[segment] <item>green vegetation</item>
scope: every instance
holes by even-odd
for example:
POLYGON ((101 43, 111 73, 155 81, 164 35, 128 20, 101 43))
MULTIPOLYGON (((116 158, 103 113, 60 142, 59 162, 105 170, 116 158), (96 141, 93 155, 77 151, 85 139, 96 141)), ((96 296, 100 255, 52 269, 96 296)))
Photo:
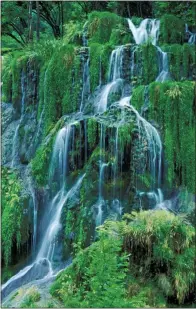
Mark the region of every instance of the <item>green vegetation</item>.
POLYGON ((25 296, 23 301, 20 305, 21 308, 34 308, 39 307, 34 303, 39 302, 39 301, 41 297, 39 291, 35 288, 33 287, 31 288, 27 291, 26 296, 25 296))
POLYGON ((21 189, 22 191, 21 181, 18 176, 15 172, 3 167, 2 170, 2 249, 2 253, 5 265, 6 266, 11 263, 11 256, 12 248, 16 242, 18 251, 23 240, 21 234, 25 234, 25 227, 26 226, 22 225, 23 221, 23 214, 24 206, 23 201, 20 196, 21 196, 21 189))
POLYGON ((53 129, 52 127, 50 133, 45 139, 37 150, 35 156, 32 160, 31 162, 32 170, 32 174, 36 181, 38 186, 42 186, 46 185, 48 178, 50 158, 51 158, 53 144, 55 139, 56 134, 63 124, 63 120, 59 120, 53 129))
POLYGON ((173 15, 166 14, 161 18, 160 23, 160 42, 164 43, 168 43, 172 44, 175 43, 179 43, 179 44, 183 42, 183 38, 185 29, 185 23, 179 18, 173 15))
POLYGON ((122 20, 122 18, 113 13, 105 12, 92 12, 88 17, 89 22, 88 25, 88 31, 91 43, 99 43, 103 44, 107 42, 109 42, 112 31, 112 30, 120 24, 122 20))
POLYGON ((109 221, 99 228, 99 240, 84 250, 79 250, 71 266, 67 268, 64 272, 60 274, 51 289, 51 294, 63 301, 65 307, 79 307, 83 308, 88 307, 128 307, 134 308, 151 306, 154 307, 166 307, 171 297, 176 300, 179 304, 183 304, 186 296, 193 291, 195 274, 194 271, 194 242, 195 232, 193 227, 188 224, 181 218, 165 211, 144 211, 146 212, 134 213, 124 216, 124 220, 119 222, 109 221))
POLYGON ((196 75, 195 62, 195 49, 194 45, 186 44, 181 45, 177 44, 173 44, 171 45, 166 45, 162 48, 168 53, 169 67, 170 71, 172 78, 173 78, 177 81, 184 79, 194 79, 195 73, 196 75))
POLYGON ((132 93, 131 103, 138 111, 139 113, 144 102, 145 86, 141 86, 143 85, 139 86, 133 89, 133 95, 132 93))
POLYGON ((168 164, 168 178, 170 185, 175 185, 179 186, 181 184, 187 187, 189 191, 194 193, 195 189, 194 183, 195 181, 195 158, 194 154, 195 150, 195 134, 193 109, 194 99, 194 83, 186 81, 181 83, 174 82, 158 83, 152 83, 150 86, 150 118, 154 119, 159 122, 162 128, 165 149, 165 153, 168 164))
POLYGON ((144 84, 148 84, 153 81, 155 80, 158 75, 158 67, 157 54, 157 50, 155 46, 150 43, 152 42, 148 42, 148 43, 142 45, 138 47, 135 51, 135 63, 137 67, 137 72, 135 77, 135 74, 132 78, 134 82, 135 80, 134 84, 144 84))

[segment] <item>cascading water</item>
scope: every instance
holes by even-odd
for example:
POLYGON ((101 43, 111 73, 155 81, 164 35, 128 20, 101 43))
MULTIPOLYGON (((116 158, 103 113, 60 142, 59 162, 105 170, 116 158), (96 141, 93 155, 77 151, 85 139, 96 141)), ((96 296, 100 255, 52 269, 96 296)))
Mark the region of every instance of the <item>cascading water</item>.
POLYGON ((152 44, 155 45, 157 44, 159 33, 160 21, 155 19, 145 19, 140 23, 139 27, 136 27, 133 23, 131 19, 127 19, 129 27, 133 35, 136 44, 141 44, 145 43, 149 40, 151 40, 152 44))
MULTIPOLYGON (((163 82, 169 79, 170 78, 168 60, 168 56, 166 52, 163 52, 161 48, 157 46, 158 39, 159 33, 160 21, 155 19, 145 19, 143 20, 138 28, 136 27, 135 26, 131 20, 132 19, 128 19, 128 24, 131 31, 133 35, 135 42, 139 45, 145 43, 149 40, 151 40, 152 44, 156 46, 157 49, 159 57, 159 74, 156 80, 156 81, 163 82)), ((131 71, 133 72, 133 64, 131 64, 131 71)), ((132 74, 133 77, 133 73, 132 74)))
POLYGON ((29 190, 31 194, 33 206, 33 253, 35 253, 37 240, 37 210, 38 212, 37 206, 37 202, 34 186, 32 182, 32 180, 30 177, 29 180, 28 184, 29 190))
POLYGON ((82 94, 80 108, 80 112, 82 112, 84 108, 85 101, 87 100, 90 93, 90 82, 89 65, 90 59, 88 55, 87 59, 84 59, 83 66, 83 83, 82 94))
POLYGON ((49 178, 49 185, 55 179, 59 185, 59 190, 53 198, 50 204, 50 206, 45 215, 43 224, 45 229, 37 255, 33 263, 27 266, 5 283, 2 287, 2 296, 4 297, 12 291, 20 286, 32 281, 44 278, 51 278, 51 276, 55 276, 56 271, 53 267, 53 259, 56 243, 56 238, 61 226, 60 222, 62 210, 68 199, 71 199, 78 191, 85 176, 85 173, 80 177, 71 189, 67 192, 66 180, 66 176, 68 169, 68 156, 69 142, 71 130, 71 124, 61 129, 57 135, 53 151, 50 168, 49 178))
POLYGON ((157 78, 156 77, 156 81, 161 82, 163 82, 169 79, 170 77, 168 61, 168 57, 167 53, 162 51, 161 48, 157 47, 159 56, 159 74, 157 78))
POLYGON ((114 50, 113 50, 110 58, 109 73, 108 78, 108 82, 112 82, 117 80, 117 79, 121 78, 122 74, 122 66, 123 50, 124 46, 121 46, 114 50))
POLYGON ((104 128, 102 124, 99 126, 101 126, 100 145, 100 152, 99 171, 99 193, 98 200, 95 206, 95 208, 97 208, 96 222, 96 226, 98 226, 102 224, 103 218, 103 212, 104 200, 102 194, 102 187, 104 179, 104 171, 105 167, 109 164, 107 164, 103 162, 104 160, 105 147, 105 143, 104 128))
POLYGON ((107 107, 109 94, 117 89, 118 86, 122 84, 122 77, 121 79, 122 71, 121 73, 122 67, 123 47, 124 46, 120 46, 112 52, 110 59, 109 68, 108 80, 108 84, 106 85, 98 96, 95 101, 95 104, 97 108, 97 113, 102 113, 106 111, 107 107))
POLYGON ((188 26, 186 23, 185 27, 185 31, 188 35, 189 36, 188 43, 192 44, 196 44, 196 33, 191 32, 188 28, 188 26))

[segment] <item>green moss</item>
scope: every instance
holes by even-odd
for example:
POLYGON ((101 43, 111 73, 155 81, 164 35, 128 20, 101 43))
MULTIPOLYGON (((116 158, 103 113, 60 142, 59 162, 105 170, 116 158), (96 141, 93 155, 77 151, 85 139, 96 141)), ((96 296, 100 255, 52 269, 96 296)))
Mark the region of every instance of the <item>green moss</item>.
POLYGON ((142 106, 144 102, 144 96, 145 90, 145 86, 141 86, 143 85, 139 86, 133 89, 133 91, 131 99, 131 104, 139 111, 140 111, 142 106))
POLYGON ((90 39, 90 42, 103 44, 107 42, 109 42, 112 31, 116 26, 117 29, 119 25, 122 21, 122 18, 117 15, 113 13, 107 12, 102 12, 94 11, 88 15, 88 21, 89 19, 88 26, 88 31, 90 39))
POLYGON ((125 152, 124 151, 124 148, 129 145, 130 145, 132 138, 132 132, 134 125, 133 123, 130 123, 126 124, 122 125, 124 126, 119 127, 119 131, 118 131, 120 143, 120 147, 121 151, 125 152))
POLYGON ((157 76, 159 71, 158 64, 158 57, 157 48, 149 42, 147 42, 147 43, 137 47, 135 50, 134 55, 134 61, 136 68, 136 73, 134 70, 134 74, 132 77, 132 83, 136 85, 144 84, 148 84, 156 79, 157 76))
MULTIPOLYGON (((168 169, 167 179, 171 187, 183 185, 183 186, 187 187, 189 192, 194 192, 195 166, 194 146, 195 148, 194 129, 194 83, 190 81, 178 82, 167 81, 163 83, 154 82, 149 85, 149 95, 150 99, 149 114, 148 116, 150 120, 154 120, 159 123, 164 146, 166 165, 168 169)), ((132 104, 138 109, 144 103, 143 88, 141 86, 134 88, 132 99, 132 104)))
POLYGON ((156 61, 157 57, 157 50, 155 46, 151 44, 147 43, 148 44, 142 45, 142 57, 143 61, 142 62, 143 72, 142 77, 143 75, 143 80, 145 84, 149 84, 151 82, 155 80, 158 74, 158 61, 156 61))
POLYGON ((177 17, 173 15, 166 14, 164 15, 163 15, 160 21, 160 42, 163 43, 169 43, 173 44, 174 43, 183 43, 185 25, 183 21, 177 17))
POLYGON ((98 130, 98 125, 96 120, 92 118, 88 120, 87 129, 88 142, 90 147, 90 148, 94 148, 96 145, 98 130))
POLYGON ((194 131, 194 117, 193 113, 194 95, 194 83, 186 81, 187 82, 179 82, 153 83, 150 86, 150 117, 161 124, 164 141, 166 159, 168 163, 168 178, 170 185, 182 185, 186 186, 190 192, 194 192, 195 166, 195 161, 194 150, 195 146, 194 131))
POLYGON ((182 79, 190 79, 190 78, 194 79, 193 75, 195 74, 195 49, 193 45, 187 44, 181 45, 177 44, 173 44, 171 45, 167 45, 163 46, 163 50, 167 52, 168 53, 169 67, 169 68, 172 78, 178 81, 182 79))
POLYGON ((36 183, 37 181, 38 186, 42 186, 46 185, 48 179, 49 173, 49 167, 52 150, 54 141, 57 131, 61 128, 62 124, 62 123, 61 119, 51 131, 48 137, 46 137, 46 141, 45 139, 40 146, 37 150, 34 157, 31 162, 32 168, 32 174, 35 179, 36 183))
POLYGON ((105 45, 97 43, 91 43, 90 46, 90 76, 91 92, 93 92, 99 84, 100 82, 100 74, 102 75, 101 76, 102 84, 106 83, 108 78, 109 59, 112 50, 112 46, 109 44, 105 44, 105 45), (100 68, 101 68, 101 72, 100 73, 100 68))
POLYGON ((94 43, 90 45, 90 81, 92 93, 99 84, 100 74, 100 60, 102 49, 102 45, 98 43, 94 43))

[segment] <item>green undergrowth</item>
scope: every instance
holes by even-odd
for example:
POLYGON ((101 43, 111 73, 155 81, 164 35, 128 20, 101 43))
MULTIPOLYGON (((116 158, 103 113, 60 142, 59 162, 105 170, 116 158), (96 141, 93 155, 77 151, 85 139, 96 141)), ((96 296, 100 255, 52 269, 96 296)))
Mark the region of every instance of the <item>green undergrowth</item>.
MULTIPOLYGON (((149 112, 148 116, 149 120, 155 120, 159 125, 164 146, 164 150, 166 162, 167 174, 166 178, 170 186, 178 186, 182 185, 187 187, 188 191, 194 193, 195 191, 194 185, 195 179, 195 158, 194 154, 195 144, 195 124, 194 120, 195 118, 194 97, 195 87, 194 82, 190 81, 178 82, 168 81, 163 83, 154 82, 149 85, 149 112)), ((138 86, 133 91, 131 103, 139 112, 144 103, 145 97, 145 86, 138 86)))
POLYGON ((98 43, 103 44, 107 42, 109 42, 113 29, 116 28, 118 29, 118 27, 123 21, 123 19, 119 16, 113 13, 107 12, 101 12, 95 11, 91 13, 90 13, 88 17, 88 33, 90 40, 91 43, 98 43))
POLYGON ((195 58, 195 46, 187 43, 182 45, 178 44, 164 45, 162 49, 168 53, 169 70, 171 74, 171 77, 176 80, 186 79, 190 79, 194 80, 196 75, 195 58))
POLYGON ((82 308, 92 307, 105 308, 122 307, 134 308, 143 307, 167 307, 168 302, 172 301, 176 304, 183 304, 186 297, 193 293, 195 276, 194 267, 194 241, 195 233, 194 228, 190 225, 182 218, 165 211, 146 211, 127 215, 126 214, 121 222, 107 221, 98 230, 98 241, 94 243, 88 248, 83 250, 79 247, 75 258, 70 266, 58 276, 55 282, 51 288, 51 294, 63 301, 64 307, 82 308))
POLYGON ((135 57, 135 64, 137 68, 137 70, 132 77, 133 82, 137 84, 149 84, 149 83, 154 81, 158 75, 159 70, 158 67, 158 60, 157 49, 151 42, 147 42, 147 43, 140 46, 135 50, 134 59, 135 57))
POLYGON ((101 83, 107 83, 108 76, 109 62, 110 55, 112 51, 112 46, 109 44, 105 44, 105 45, 97 43, 92 43, 90 46, 90 74, 91 92, 93 92, 100 82, 101 80, 101 83), (100 74, 100 67, 101 69, 101 77, 100 74))
POLYGON ((174 185, 178 186, 183 185, 187 187, 190 192, 195 193, 195 187, 194 185, 195 181, 195 131, 194 112, 195 114, 194 105, 194 97, 195 87, 194 82, 185 81, 187 82, 171 82, 159 83, 155 82, 151 84, 149 88, 150 100, 150 118, 155 120, 159 123, 162 130, 162 134, 165 148, 165 154, 168 165, 168 180, 171 186, 174 185))
POLYGON ((160 34, 159 39, 160 43, 168 43, 170 44, 177 43, 181 44, 184 40, 185 30, 185 24, 182 19, 179 18, 174 15, 166 14, 162 16, 160 20, 160 34))
POLYGON ((3 167, 2 170, 2 252, 3 260, 6 266, 10 265, 12 258, 12 249, 15 244, 17 245, 17 249, 19 250, 20 246, 25 240, 27 238, 28 234, 25 237, 26 230, 24 222, 24 218, 23 213, 25 204, 24 201, 24 197, 21 197, 21 193, 22 189, 21 181, 17 173, 10 169, 3 167))
POLYGON ((49 174, 49 170, 50 160, 52 152, 53 146, 57 132, 62 126, 64 122, 60 119, 55 126, 51 130, 47 137, 45 139, 39 147, 36 152, 34 157, 31 162, 32 170, 32 174, 38 186, 42 187, 42 186, 46 185, 48 178, 49 174))
POLYGON ((141 85, 133 89, 133 93, 131 99, 131 105, 133 105, 140 113, 141 107, 142 107, 144 102, 145 86, 141 85))
POLYGON ((34 308, 39 307, 35 304, 40 301, 41 297, 41 296, 38 290, 33 285, 27 292, 25 297, 24 298, 24 299, 20 305, 20 308, 34 308))

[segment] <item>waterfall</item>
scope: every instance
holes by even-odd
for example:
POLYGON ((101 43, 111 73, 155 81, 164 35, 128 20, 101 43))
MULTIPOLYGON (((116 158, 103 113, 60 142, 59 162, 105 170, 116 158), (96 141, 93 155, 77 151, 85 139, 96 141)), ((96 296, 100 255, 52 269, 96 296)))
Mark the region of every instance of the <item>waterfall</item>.
POLYGON ((87 31, 88 27, 87 26, 88 22, 87 21, 84 25, 83 29, 82 38, 82 42, 84 47, 87 47, 88 45, 87 35, 87 31))
POLYGON ((149 40, 151 40, 152 44, 155 45, 157 44, 159 33, 160 21, 155 19, 144 19, 140 24, 138 28, 135 26, 131 20, 132 19, 127 19, 130 31, 132 32, 135 41, 137 45, 145 43, 149 40))
POLYGON ((83 63, 83 82, 82 95, 80 107, 80 112, 82 112, 84 107, 85 102, 88 97, 90 93, 90 78, 89 67, 90 57, 88 56, 86 60, 84 58, 83 63))
POLYGON ((167 53, 162 51, 160 47, 157 47, 158 52, 159 56, 159 74, 157 78, 156 77, 156 81, 161 82, 163 82, 169 79, 170 77, 168 61, 168 57, 167 53))
POLYGON ((106 111, 107 110, 108 98, 109 95, 112 90, 114 91, 118 85, 122 84, 122 79, 118 79, 114 81, 113 81, 105 86, 104 87, 101 93, 96 99, 95 104, 97 107, 97 111, 98 113, 102 113, 106 111))
POLYGON ((35 191, 31 178, 29 178, 28 185, 30 193, 31 193, 33 205, 33 253, 35 253, 37 240, 37 201, 35 193, 35 191))
POLYGON ((121 73, 122 68, 123 50, 124 46, 121 46, 116 49, 112 51, 110 59, 109 67, 108 82, 111 82, 116 81, 116 80, 121 78, 122 72, 121 73))
POLYGON ((14 168, 18 162, 19 140, 19 129, 24 117, 25 105, 25 94, 26 96, 25 89, 25 75, 24 71, 22 71, 21 82, 21 91, 22 95, 21 102, 21 114, 20 118, 19 123, 16 128, 16 130, 13 139, 12 152, 12 156, 11 167, 14 168))
POLYGON ((104 129, 102 124, 99 126, 101 127, 100 142, 100 152, 99 171, 99 191, 98 200, 96 204, 95 203, 95 208, 97 208, 96 225, 97 226, 101 225, 103 220, 102 219, 103 213, 103 209, 102 208, 104 204, 104 202, 102 194, 102 186, 104 178, 104 169, 107 165, 107 164, 103 162, 104 155, 105 149, 105 137, 103 131, 104 129))
POLYGON ((121 46, 111 52, 112 53, 110 59, 109 65, 108 84, 104 86, 101 92, 97 97, 95 101, 95 105, 98 113, 102 113, 106 111, 108 102, 108 97, 111 92, 116 90, 118 86, 122 84, 122 77, 121 79, 122 74, 121 70, 122 70, 123 49, 125 47, 121 46))
POLYGON ((114 190, 113 195, 115 195, 116 180, 118 171, 118 164, 119 160, 118 155, 118 140, 119 136, 118 131, 119 133, 119 129, 117 126, 116 131, 115 141, 114 150, 114 174, 113 178, 114 186, 114 190))
POLYGON ((192 33, 188 28, 188 26, 189 25, 185 24, 185 31, 188 35, 189 36, 188 43, 192 44, 196 44, 196 33, 192 33))
MULTIPOLYGON (((57 193, 52 199, 49 209, 46 209, 46 213, 44 219, 44 227, 45 227, 39 250, 35 259, 32 263, 24 268, 18 273, 6 282, 2 287, 2 295, 5 296, 15 289, 23 285, 36 279, 49 278, 55 274, 55 269, 53 269, 53 259, 56 243, 56 237, 61 226, 60 222, 62 210, 67 201, 73 197, 78 191, 85 176, 85 174, 78 178, 78 179, 71 189, 67 191, 66 182, 66 177, 68 169, 68 156, 69 142, 71 130, 71 125, 67 125, 58 132, 55 142, 49 170, 50 170, 49 177, 49 185, 51 185, 52 181, 56 180, 60 187, 57 193)), ((34 226, 37 221, 34 219, 34 226)))
POLYGON ((69 142, 71 131, 71 125, 67 125, 67 126, 61 129, 58 133, 55 142, 53 150, 52 157, 49 170, 49 184, 51 184, 55 179, 58 184, 59 184, 60 190, 64 189, 64 187, 66 184, 66 177, 68 169, 68 163, 67 165, 68 156, 68 152, 69 142))

